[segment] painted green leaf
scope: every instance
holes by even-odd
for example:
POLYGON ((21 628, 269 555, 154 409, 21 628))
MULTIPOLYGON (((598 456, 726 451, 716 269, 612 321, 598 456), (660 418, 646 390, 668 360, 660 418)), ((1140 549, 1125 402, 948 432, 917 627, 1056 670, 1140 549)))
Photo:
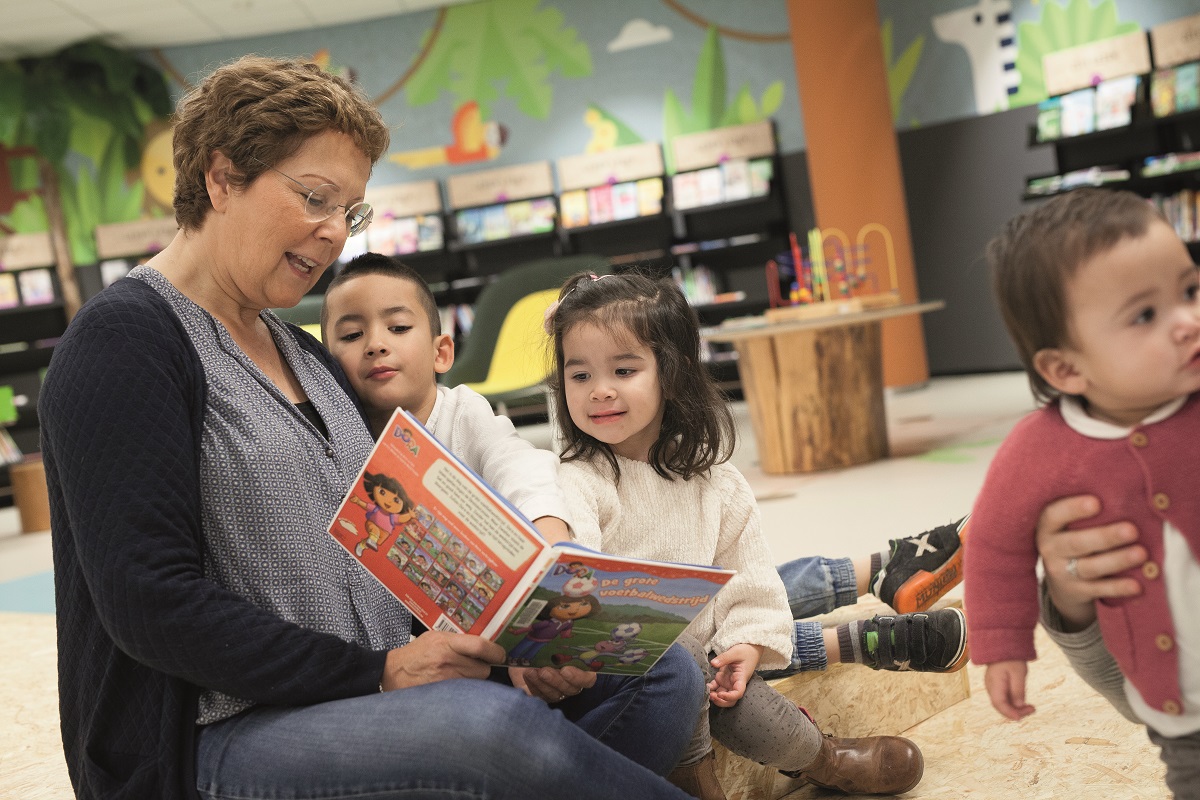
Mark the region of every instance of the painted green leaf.
POLYGON ((1047 95, 1042 65, 1044 55, 1065 49, 1137 31, 1141 28, 1134 22, 1119 22, 1116 0, 1105 0, 1094 6, 1087 0, 1072 0, 1065 6, 1053 0, 1047 0, 1042 5, 1041 20, 1021 22, 1018 28, 1016 65, 1021 77, 1017 93, 1010 97, 1010 107, 1032 104, 1046 99, 1047 95))
POLYGON ((0 62, 0 143, 12 147, 16 142, 20 126, 20 122, 25 113, 24 74, 17 65, 11 62, 0 62))
POLYGON ((663 143, 665 170, 669 174, 674 174, 674 154, 672 142, 675 137, 685 133, 692 132, 690 123, 680 101, 673 91, 668 88, 665 93, 664 100, 664 124, 663 143))
POLYGON ((762 118, 767 118, 773 116, 778 110, 781 107, 784 95, 784 85, 783 81, 775 81, 768 86, 761 97, 760 108, 762 118))
POLYGON ((909 87, 923 51, 924 36, 919 36, 909 46, 894 65, 888 68, 888 77, 889 91, 892 101, 893 119, 897 117, 901 99, 909 87))
POLYGON ((541 0, 494 0, 490 2, 454 6, 447 10, 441 30, 425 61, 406 83, 406 95, 410 104, 416 106, 433 102, 444 90, 454 95, 458 104, 474 99, 486 119, 490 116, 492 103, 499 97, 497 86, 501 86, 522 112, 536 119, 548 119, 553 101, 552 71, 569 78, 592 74, 592 62, 587 44, 580 40, 576 29, 563 27, 564 17, 556 8, 537 9, 541 0))
POLYGON ((726 75, 720 37, 715 27, 710 25, 698 61, 693 83, 692 102, 692 116, 702 131, 718 127, 725 113, 726 75))
POLYGON ((758 106, 747 84, 743 84, 719 124, 723 126, 742 124, 757 121, 760 117, 758 106))

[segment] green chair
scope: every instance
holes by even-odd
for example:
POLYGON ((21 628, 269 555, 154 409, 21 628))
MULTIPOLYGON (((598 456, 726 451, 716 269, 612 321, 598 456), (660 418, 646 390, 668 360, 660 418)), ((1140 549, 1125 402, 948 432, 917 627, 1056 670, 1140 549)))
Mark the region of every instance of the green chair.
POLYGON ((441 378, 442 384, 452 387, 464 384, 485 396, 500 413, 509 414, 515 409, 540 408, 545 405, 545 383, 552 356, 543 326, 544 312, 557 297, 559 289, 566 278, 578 272, 589 271, 599 275, 613 272, 607 258, 591 255, 574 255, 534 261, 508 269, 480 292, 475 305, 473 326, 464 343, 462 354, 441 378))

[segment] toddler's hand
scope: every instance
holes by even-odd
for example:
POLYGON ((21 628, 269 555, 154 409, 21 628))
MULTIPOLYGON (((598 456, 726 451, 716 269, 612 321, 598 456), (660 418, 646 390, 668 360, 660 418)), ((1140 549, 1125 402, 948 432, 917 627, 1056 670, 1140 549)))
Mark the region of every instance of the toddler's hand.
POLYGON ((1033 713, 1036 709, 1031 705, 1027 704, 1025 700, 1027 665, 1025 661, 1013 660, 997 662, 986 665, 985 676, 985 686, 992 704, 997 711, 1010 719, 1019 720, 1033 713))
POLYGON ((720 707, 731 707, 743 696, 747 683, 753 675, 764 647, 747 644, 737 644, 720 654, 710 662, 717 671, 713 680, 707 685, 712 703, 720 707))

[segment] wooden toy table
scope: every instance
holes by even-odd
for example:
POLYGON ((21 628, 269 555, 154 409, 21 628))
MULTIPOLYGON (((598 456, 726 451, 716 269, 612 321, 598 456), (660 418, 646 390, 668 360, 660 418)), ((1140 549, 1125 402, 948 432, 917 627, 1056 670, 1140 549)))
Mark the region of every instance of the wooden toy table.
POLYGON ((943 309, 942 300, 825 316, 773 322, 759 316, 733 326, 704 329, 703 336, 707 341, 732 343, 738 353, 738 370, 751 418, 762 470, 772 474, 800 473, 856 465, 887 457, 888 449, 883 387, 881 322, 886 319, 943 309))

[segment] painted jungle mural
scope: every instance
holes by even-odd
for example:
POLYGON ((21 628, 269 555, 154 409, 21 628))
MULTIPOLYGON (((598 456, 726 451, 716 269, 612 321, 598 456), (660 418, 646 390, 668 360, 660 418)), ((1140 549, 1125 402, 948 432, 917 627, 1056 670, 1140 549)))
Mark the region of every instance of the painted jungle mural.
MULTIPOLYGON (((556 158, 643 141, 667 141, 680 134, 771 118, 783 152, 803 151, 802 98, 796 85, 786 0, 730 4, 727 0, 484 0, 335 27, 135 53, 122 53, 97 42, 86 42, 40 58, 0 62, 0 235, 63 228, 75 264, 95 262, 95 225, 169 214, 172 185, 169 114, 172 102, 212 66, 250 51, 304 57, 359 83, 394 127, 391 149, 371 178, 376 185, 447 176, 463 171, 556 158)), ((898 130, 1035 103, 1045 97, 1040 61, 1045 54, 1197 13, 1194 0, 877 0, 890 101, 898 130)))

